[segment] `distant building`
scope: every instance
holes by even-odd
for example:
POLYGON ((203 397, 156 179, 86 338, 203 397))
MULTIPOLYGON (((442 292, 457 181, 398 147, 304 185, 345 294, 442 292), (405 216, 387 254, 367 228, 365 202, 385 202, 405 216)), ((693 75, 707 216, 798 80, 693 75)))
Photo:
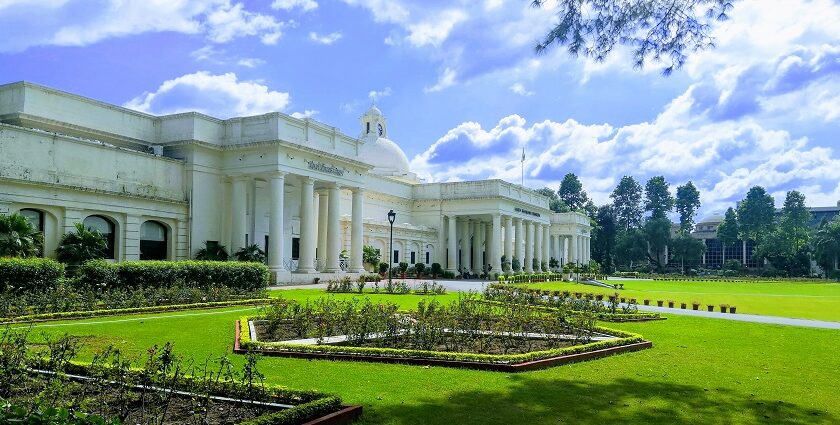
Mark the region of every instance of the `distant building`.
MULTIPOLYGON (((726 248, 724 257, 724 250, 721 242, 717 237, 717 229, 724 220, 724 215, 719 212, 715 212, 699 221, 691 235, 695 238, 702 240, 706 247, 706 251, 702 258, 701 263, 704 267, 713 268, 721 268, 725 261, 733 259, 737 260, 748 267, 754 268, 759 266, 757 260, 753 258, 754 241, 740 241, 732 246, 726 248)), ((809 207, 811 214, 810 226, 815 227, 819 226, 822 222, 831 220, 840 213, 840 201, 836 206, 828 207, 809 207)))

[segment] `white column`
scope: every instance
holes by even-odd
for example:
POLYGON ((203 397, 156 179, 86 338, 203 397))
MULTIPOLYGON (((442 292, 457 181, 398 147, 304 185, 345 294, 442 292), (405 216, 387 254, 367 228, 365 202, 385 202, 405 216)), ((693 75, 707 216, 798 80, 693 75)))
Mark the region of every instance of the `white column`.
POLYGON ((562 258, 561 243, 561 238, 559 235, 555 235, 554 238, 554 258, 558 261, 558 265, 562 262, 562 258))
POLYGON ((328 195, 328 220, 327 231, 326 272, 331 273, 340 272, 341 231, 340 214, 340 187, 335 184, 329 188, 328 195))
POLYGON ((478 226, 479 229, 477 241, 478 260, 478 269, 483 272, 488 266, 490 258, 488 232, 489 227, 487 223, 482 221, 478 226))
POLYGON ((472 273, 480 273, 481 271, 481 240, 481 225, 480 221, 475 220, 477 221, 473 221, 471 228, 472 232, 471 244, 472 252, 472 256, 471 269, 472 273))
POLYGON ((318 261, 320 269, 324 267, 328 250, 328 230, 329 226, 328 221, 328 212, 329 208, 328 199, 328 192, 324 191, 319 191, 316 196, 318 201, 318 206, 317 243, 316 258, 318 261))
POLYGON ((742 242, 742 265, 746 265, 747 259, 747 253, 746 240, 745 240, 743 241, 742 242))
POLYGON ((570 262, 578 263, 577 242, 577 235, 572 235, 569 239, 569 250, 570 262))
POLYGON ((274 280, 277 284, 277 274, 283 270, 283 249, 285 240, 284 231, 284 201, 285 173, 276 173, 270 177, 270 206, 269 229, 268 265, 274 280))
POLYGON ((301 177, 302 186, 301 193, 300 216, 300 250, 299 263, 296 271, 299 273, 315 273, 314 265, 317 236, 315 230, 314 203, 314 179, 307 177, 301 177))
POLYGON ((543 228, 543 260, 546 264, 546 271, 550 271, 550 257, 551 259, 550 250, 550 245, 551 247, 550 238, 551 238, 550 233, 550 225, 545 225, 543 228))
POLYGON ((535 268, 535 272, 538 272, 542 271, 541 266, 543 255, 543 230, 542 232, 543 225, 539 223, 534 223, 534 257, 537 261, 537 267, 535 268))
MULTIPOLYGON (((507 262, 511 262, 513 254, 513 219, 509 216, 504 217, 505 229, 504 254, 507 262)), ((496 270, 501 273, 502 269, 496 270)))
POLYGON ((442 214, 439 219, 438 234, 438 242, 435 254, 437 254, 432 258, 432 262, 439 263, 442 267, 446 267, 446 258, 445 254, 446 250, 446 242, 445 238, 446 224, 446 217, 442 214))
MULTIPOLYGON (((489 248, 487 252, 490 257, 489 262, 491 268, 490 272, 495 273, 502 273, 501 260, 501 214, 495 214, 492 216, 491 231, 491 237, 488 243, 489 248)), ((508 220, 508 230, 511 226, 508 220)), ((510 260, 510 256, 507 256, 508 260, 510 260)))
POLYGON ((515 230, 515 255, 519 262, 520 266, 520 272, 524 271, 525 256, 524 255, 524 247, 525 233, 523 228, 524 226, 522 220, 518 218, 514 218, 515 230))
POLYGON ((245 247, 246 243, 247 211, 247 185, 248 177, 239 176, 233 179, 233 185, 231 206, 232 210, 231 243, 229 253, 232 254, 245 247))
POLYGON ((363 214, 364 190, 360 188, 356 188, 352 192, 351 238, 351 262, 349 270, 354 273, 364 273, 363 258, 363 214))
POLYGON ((448 247, 447 264, 441 264, 448 272, 457 273, 457 248, 458 250, 457 242, 458 238, 457 225, 457 216, 448 216, 448 236, 447 242, 448 247))
POLYGON ((528 220, 525 225, 525 254, 524 269, 526 273, 533 273, 534 271, 533 267, 534 237, 534 224, 528 220))

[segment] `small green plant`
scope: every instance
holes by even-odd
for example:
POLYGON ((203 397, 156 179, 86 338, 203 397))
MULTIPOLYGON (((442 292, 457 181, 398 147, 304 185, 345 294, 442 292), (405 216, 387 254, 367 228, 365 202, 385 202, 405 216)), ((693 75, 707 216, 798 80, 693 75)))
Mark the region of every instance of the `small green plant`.
POLYGON ((10 215, 4 215, 0 214, 0 257, 36 257, 42 252, 43 246, 43 234, 35 230, 27 218, 20 214, 15 213, 10 215))
POLYGON ((266 259, 265 253, 259 246, 255 244, 250 245, 242 248, 233 254, 236 261, 249 262, 265 263, 266 259))
POLYGON ((81 223, 76 223, 74 231, 64 234, 61 239, 59 245, 56 250, 58 260, 64 263, 72 266, 76 266, 80 265, 86 261, 104 258, 107 247, 107 242, 100 232, 94 229, 88 229, 81 223))
POLYGON ((195 260, 218 261, 228 261, 229 255, 225 246, 220 244, 209 241, 205 241, 204 246, 195 253, 195 260))

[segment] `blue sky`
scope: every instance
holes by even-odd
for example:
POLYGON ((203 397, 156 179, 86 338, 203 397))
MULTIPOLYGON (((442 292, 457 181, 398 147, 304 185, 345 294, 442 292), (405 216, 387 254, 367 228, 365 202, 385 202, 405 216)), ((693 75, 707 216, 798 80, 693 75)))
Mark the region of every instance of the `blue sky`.
POLYGON ((520 149, 526 148, 526 186, 556 188, 566 171, 577 172, 595 203, 603 204, 622 175, 633 175, 641 181, 663 173, 674 188, 690 179, 701 189, 704 213, 725 208, 743 197, 750 185, 765 185, 780 205, 786 190, 803 190, 811 205, 833 205, 840 200, 840 4, 837 0, 742 0, 714 33, 718 48, 693 55, 684 68, 665 78, 655 63, 640 71, 632 69, 629 52, 620 48, 603 64, 568 56, 561 48, 539 56, 531 48, 556 19, 552 6, 534 10, 526 0, 443 1, 371 0, 269 0, 261 2, 226 0, 0 0, 0 82, 25 80, 152 113, 198 110, 222 118, 275 111, 311 117, 355 136, 359 131, 358 118, 374 98, 389 120, 389 135, 406 151, 414 171, 430 182, 501 177, 518 183, 520 149))

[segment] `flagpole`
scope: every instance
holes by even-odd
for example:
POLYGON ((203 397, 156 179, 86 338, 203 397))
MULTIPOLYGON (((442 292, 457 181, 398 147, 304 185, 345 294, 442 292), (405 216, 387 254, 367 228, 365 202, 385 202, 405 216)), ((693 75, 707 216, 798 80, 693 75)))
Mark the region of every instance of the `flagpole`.
POLYGON ((524 168, 525 154, 525 150, 523 146, 522 150, 521 165, 521 186, 524 187, 524 168))

